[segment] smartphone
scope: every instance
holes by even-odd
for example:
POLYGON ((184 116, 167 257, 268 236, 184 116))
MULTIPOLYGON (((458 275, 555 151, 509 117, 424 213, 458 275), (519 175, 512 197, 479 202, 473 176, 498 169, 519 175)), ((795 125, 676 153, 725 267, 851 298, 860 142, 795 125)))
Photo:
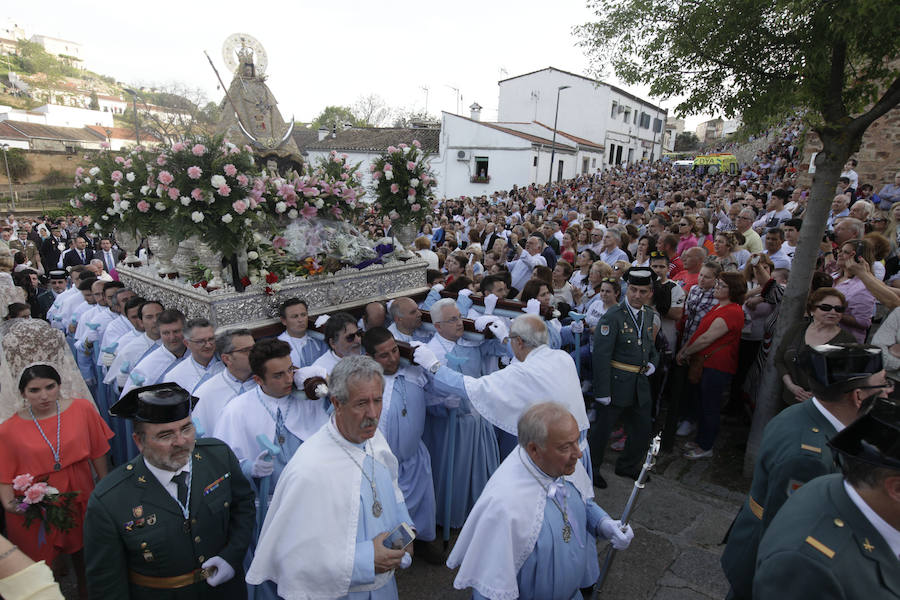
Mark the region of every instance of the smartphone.
POLYGON ((754 256, 751 260, 751 264, 754 266, 758 265, 760 261, 760 256, 758 255, 756 256, 754 256))
POLYGON ((404 549, 416 539, 415 533, 410 525, 406 522, 402 522, 384 539, 383 543, 385 547, 392 549, 404 549))

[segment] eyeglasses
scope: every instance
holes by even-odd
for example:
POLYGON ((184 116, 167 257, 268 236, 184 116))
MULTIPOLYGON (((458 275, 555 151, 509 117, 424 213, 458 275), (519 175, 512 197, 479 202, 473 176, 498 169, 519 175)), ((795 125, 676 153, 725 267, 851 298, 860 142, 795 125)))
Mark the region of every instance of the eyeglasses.
POLYGON ((457 323, 462 320, 461 316, 457 315, 441 321, 436 321, 433 323, 457 323))
POLYGON ((193 339, 185 338, 186 341, 202 346, 205 345, 210 345, 215 344, 215 337, 209 337, 211 338, 197 339, 193 339))
POLYGON ((815 306, 824 312, 829 312, 833 310, 838 313, 844 313, 846 309, 844 306, 838 305, 832 305, 823 303, 815 306))
POLYGON ((362 331, 358 330, 357 331, 346 335, 344 340, 348 343, 352 343, 357 337, 362 337, 363 333, 362 331))
POLYGON ((884 384, 864 386, 860 386, 855 389, 893 389, 896 384, 893 380, 887 379, 884 384))
POLYGON ((245 354, 249 355, 250 351, 252 350, 253 346, 248 346, 248 347, 237 349, 231 350, 233 351, 226 353, 229 354, 245 354))

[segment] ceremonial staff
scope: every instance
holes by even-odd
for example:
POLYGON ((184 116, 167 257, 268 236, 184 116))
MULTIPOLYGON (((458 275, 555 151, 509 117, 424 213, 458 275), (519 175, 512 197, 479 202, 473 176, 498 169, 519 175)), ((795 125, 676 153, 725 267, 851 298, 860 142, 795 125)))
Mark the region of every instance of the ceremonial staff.
MULTIPOLYGON (((637 479, 635 480, 633 489, 624 509, 620 519, 621 527, 623 531, 628 524, 628 520, 639 492, 644 486, 648 473, 655 465, 655 458, 659 451, 661 442, 661 435, 658 434, 652 441, 648 450, 645 462, 637 479)), ((596 600, 599 593, 602 588, 604 581, 613 561, 616 551, 611 545, 608 550, 599 576, 593 587, 591 596, 591 600, 596 600)))

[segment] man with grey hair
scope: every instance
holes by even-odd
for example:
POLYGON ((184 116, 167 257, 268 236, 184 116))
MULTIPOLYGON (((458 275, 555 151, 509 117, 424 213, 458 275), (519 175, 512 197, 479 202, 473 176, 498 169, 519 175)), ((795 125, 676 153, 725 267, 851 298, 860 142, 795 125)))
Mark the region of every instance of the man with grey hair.
POLYGON ((459 589, 473 588, 473 598, 506 598, 535 599, 580 597, 579 588, 589 587, 599 575, 595 537, 607 538, 617 550, 627 549, 633 537, 633 531, 612 518, 596 504, 590 478, 580 462, 579 425, 565 406, 554 402, 544 402, 530 407, 517 420, 518 446, 504 461, 490 479, 461 532, 447 563, 452 568, 460 567, 453 585, 459 589))
POLYGON ((751 254, 755 253, 762 252, 763 246, 761 239, 758 233, 751 228, 756 218, 755 212, 750 208, 744 208, 739 212, 736 222, 736 229, 745 237, 745 242, 739 248, 748 250, 751 254))
POLYGON ((629 261, 627 254, 620 248, 621 240, 621 234, 619 230, 613 227, 608 227, 603 235, 599 255, 599 260, 611 266, 615 265, 618 260, 629 261))
POLYGON ((191 394, 196 389, 198 385, 224 368, 223 364, 216 356, 216 339, 212 323, 206 317, 188 320, 183 329, 184 342, 191 354, 167 372, 163 378, 163 382, 172 382, 177 383, 191 394))
POLYGON ((249 359, 249 355, 255 342, 250 329, 233 329, 219 333, 216 337, 216 350, 224 366, 219 372, 198 384, 193 394, 198 400, 193 412, 194 423, 199 433, 211 435, 223 410, 232 399, 256 387, 256 383, 252 376, 249 359))
MULTIPOLYGON (((508 367, 481 377, 472 377, 443 366, 428 346, 420 346, 415 349, 414 360, 432 374, 437 385, 466 400, 488 421, 507 434, 499 436, 501 456, 505 456, 515 448, 518 418, 531 406, 542 401, 557 399, 565 405, 575 418, 582 434, 579 440, 583 450, 587 448, 586 435, 589 425, 578 376, 573 359, 568 353, 548 347, 549 333, 543 320, 539 315, 527 314, 515 318, 508 334, 509 343, 516 359, 508 367)), ((491 329, 497 337, 506 333, 492 324, 491 329)), ((590 453, 585 452, 585 461, 589 460, 590 453)))
POLYGON ((388 537, 397 527, 412 524, 398 482, 398 463, 378 427, 382 406, 383 380, 382 367, 370 357, 355 355, 341 359, 330 374, 329 392, 334 413, 330 420, 301 446, 282 473, 260 535, 254 558, 245 580, 251 584, 275 582, 279 597, 362 598, 399 598, 393 570, 409 566, 411 560, 403 542, 388 537), (303 518, 303 527, 297 527, 297 518, 303 518))
POLYGON ((511 280, 511 286, 520 292, 530 277, 535 266, 547 266, 547 260, 542 254, 545 244, 543 237, 538 233, 534 233, 528 237, 524 250, 521 251, 517 259, 506 263, 506 265, 510 272, 511 280))
POLYGON ((407 297, 400 297, 390 303, 389 310, 392 322, 387 328, 396 340, 409 343, 416 341, 425 343, 431 339, 432 334, 422 329, 422 314, 415 301, 407 297))

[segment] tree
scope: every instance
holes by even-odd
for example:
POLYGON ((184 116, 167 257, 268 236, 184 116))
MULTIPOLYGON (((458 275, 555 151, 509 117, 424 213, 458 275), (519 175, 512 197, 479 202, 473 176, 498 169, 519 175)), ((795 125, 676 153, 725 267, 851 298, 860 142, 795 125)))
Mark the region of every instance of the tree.
MULTIPOLYGON (((652 97, 684 97, 675 110, 679 115, 724 112, 729 118, 739 112, 750 127, 772 116, 794 114, 800 110, 807 125, 821 139, 822 149, 815 158, 816 170, 789 281, 771 348, 777 348, 787 327, 801 319, 837 178, 848 158, 859 149, 864 132, 876 120, 900 103, 900 36, 882 36, 873 44, 872 31, 900 31, 900 15, 895 0, 858 0, 850 3, 825 0, 696 0, 686 3, 675 0, 588 0, 597 20, 574 29, 594 65, 611 64, 616 74, 627 83, 649 85, 652 97)), ((751 473, 765 426, 780 407, 779 380, 771 362, 775 353, 770 351, 768 368, 764 369, 743 470, 751 473)))
MULTIPOLYGON (((138 95, 139 131, 151 133, 155 138, 171 143, 202 135, 212 134, 221 112, 215 103, 209 102, 204 92, 198 88, 191 88, 181 83, 173 82, 138 95)), ((130 128, 134 128, 134 115, 133 104, 129 103, 125 111, 120 117, 130 128)))
POLYGON ((678 134, 675 139, 674 148, 675 152, 695 150, 700 146, 700 141, 695 133, 686 131, 678 134))
POLYGON ((91 93, 90 97, 89 108, 93 110, 100 110, 99 98, 97 93, 94 89, 91 93))
MULTIPOLYGON (((30 174, 32 170, 32 166, 28 161, 24 151, 18 148, 8 148, 6 152, 10 176, 13 182, 19 182, 30 174)), ((5 177, 5 170, 0 172, 5 177)))
POLYGON ((439 123, 439 119, 435 116, 431 115, 424 111, 413 109, 401 109, 397 111, 392 124, 395 127, 410 127, 417 123, 439 123))
POLYGON ((393 111, 391 109, 381 97, 376 94, 369 94, 369 95, 359 97, 351 109, 355 117, 366 126, 373 127, 381 127, 389 122, 393 111))
POLYGON ((35 42, 31 42, 23 39, 17 42, 17 53, 19 57, 19 61, 24 71, 29 74, 43 73, 47 78, 51 82, 59 79, 62 74, 59 61, 55 57, 44 50, 43 46, 35 42))
POLYGON ((350 107, 332 105, 327 107, 312 121, 312 129, 318 129, 324 126, 330 130, 335 127, 340 129, 343 124, 349 123, 353 126, 365 126, 365 124, 358 119, 350 107))

